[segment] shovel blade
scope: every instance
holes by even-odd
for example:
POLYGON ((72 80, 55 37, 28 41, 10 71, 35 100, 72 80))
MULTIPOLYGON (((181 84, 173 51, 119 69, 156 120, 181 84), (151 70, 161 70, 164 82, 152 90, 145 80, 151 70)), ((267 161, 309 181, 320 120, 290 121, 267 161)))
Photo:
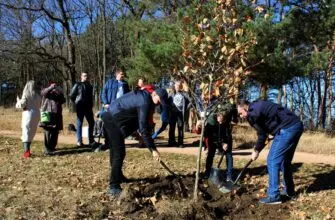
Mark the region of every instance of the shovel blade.
POLYGON ((227 193, 231 192, 235 190, 238 190, 241 186, 239 184, 235 184, 231 181, 227 181, 229 182, 225 182, 220 186, 219 190, 223 193, 227 193))
POLYGON ((209 179, 212 183, 219 186, 222 185, 223 182, 225 182, 224 173, 224 171, 218 168, 212 168, 209 179))

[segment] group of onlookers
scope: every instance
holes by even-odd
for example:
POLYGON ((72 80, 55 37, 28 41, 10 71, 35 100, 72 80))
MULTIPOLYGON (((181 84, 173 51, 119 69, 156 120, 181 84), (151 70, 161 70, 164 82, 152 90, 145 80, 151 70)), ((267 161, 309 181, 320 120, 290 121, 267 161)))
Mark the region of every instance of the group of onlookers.
MULTIPOLYGON (((122 190, 120 184, 127 180, 122 171, 123 161, 126 155, 124 138, 136 134, 139 138, 149 149, 155 159, 160 160, 160 155, 153 140, 169 125, 168 146, 184 147, 184 125, 190 112, 192 104, 199 105, 198 100, 192 101, 187 93, 183 89, 183 82, 178 80, 171 86, 169 93, 164 89, 147 85, 144 78, 140 78, 135 89, 130 91, 129 86, 125 80, 123 71, 118 69, 115 74, 115 78, 108 80, 104 86, 101 95, 102 109, 99 115, 102 123, 102 128, 105 139, 105 148, 110 149, 110 164, 111 168, 110 183, 108 193, 112 196, 119 196, 122 190), (158 105, 160 108, 162 125, 158 130, 154 131, 153 113, 158 105), (176 126, 178 130, 178 137, 176 142, 175 133, 176 126)), ((204 127, 205 146, 208 150, 204 178, 209 178, 213 164, 213 160, 216 152, 226 155, 226 181, 233 180, 232 133, 232 126, 236 123, 238 114, 241 118, 247 118, 248 122, 257 130, 258 140, 251 156, 251 160, 257 160, 260 151, 265 147, 268 135, 273 135, 273 143, 267 161, 269 176, 269 185, 268 196, 259 202, 266 204, 277 204, 283 201, 282 196, 291 199, 294 194, 294 186, 291 167, 291 162, 300 137, 303 131, 303 124, 295 114, 277 104, 268 101, 260 100, 250 104, 246 101, 239 102, 237 106, 212 97, 209 103, 209 114, 204 127), (280 192, 279 187, 279 171, 283 172, 284 190, 280 192)), ((44 90, 34 81, 28 81, 24 88, 21 98, 17 97, 16 107, 22 109, 22 139, 25 159, 31 156, 30 146, 36 132, 38 125, 44 129, 44 152, 46 156, 52 155, 56 148, 59 131, 63 129, 62 104, 66 101, 61 88, 54 83, 50 83, 44 90)), ((88 73, 82 73, 80 82, 76 83, 72 89, 70 97, 76 108, 77 118, 77 147, 83 146, 82 133, 83 120, 85 116, 89 126, 88 131, 89 147, 97 148, 93 133, 94 124, 93 107, 93 86, 88 82, 88 73)), ((198 125, 194 131, 199 132, 198 125)), ((189 126, 186 130, 192 130, 189 126)))

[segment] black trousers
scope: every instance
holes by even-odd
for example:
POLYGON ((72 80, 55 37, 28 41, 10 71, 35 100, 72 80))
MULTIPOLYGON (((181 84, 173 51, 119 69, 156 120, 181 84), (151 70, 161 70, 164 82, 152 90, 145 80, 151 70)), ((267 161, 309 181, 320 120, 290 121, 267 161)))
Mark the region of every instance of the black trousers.
POLYGON ((122 181, 123 177, 122 168, 124 159, 126 154, 125 149, 125 140, 123 134, 121 130, 115 123, 110 113, 108 112, 107 112, 102 115, 102 118, 104 122, 105 144, 109 147, 110 151, 110 164, 111 170, 109 184, 110 188, 120 188, 120 184, 122 181))
POLYGON ((44 138, 45 152, 47 152, 54 151, 56 148, 58 140, 58 136, 59 132, 58 129, 57 129, 48 128, 44 130, 44 138))
POLYGON ((175 129, 177 124, 178 130, 178 140, 177 144, 180 145, 182 145, 184 140, 184 122, 183 113, 181 112, 173 112, 170 119, 169 136, 169 144, 174 144, 175 142, 175 129))

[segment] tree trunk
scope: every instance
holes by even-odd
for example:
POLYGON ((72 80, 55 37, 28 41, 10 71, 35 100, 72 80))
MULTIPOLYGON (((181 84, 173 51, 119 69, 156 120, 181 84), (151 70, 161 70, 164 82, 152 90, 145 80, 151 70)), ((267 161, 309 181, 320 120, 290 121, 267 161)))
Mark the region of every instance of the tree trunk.
POLYGON ((282 100, 283 90, 281 86, 278 90, 277 103, 280 105, 282 105, 282 100))
POLYGON ((283 87, 283 105, 286 109, 287 107, 287 87, 285 84, 283 87))
POLYGON ((67 73, 70 81, 70 87, 72 88, 76 81, 76 69, 75 65, 76 61, 76 52, 74 42, 71 33, 70 22, 70 18, 67 16, 66 11, 64 7, 64 0, 57 0, 59 6, 61 10, 62 18, 62 24, 66 42, 67 48, 67 63, 68 69, 67 73))
POLYGON ((293 113, 294 111, 294 83, 292 82, 290 86, 291 90, 290 103, 290 108, 293 113))
POLYGON ((102 73, 103 71, 102 78, 102 82, 103 86, 105 84, 106 74, 106 1, 104 0, 102 2, 102 26, 103 24, 102 33, 103 37, 102 46, 103 64, 102 73))
POLYGON ((329 87, 328 92, 328 98, 327 113, 328 117, 327 118, 327 124, 328 128, 330 128, 332 124, 332 112, 333 94, 333 83, 332 78, 333 74, 332 74, 335 52, 335 32, 334 30, 333 35, 332 45, 329 46, 333 52, 331 54, 328 60, 328 64, 326 73, 329 87))
POLYGON ((299 111, 299 116, 301 121, 305 120, 304 119, 304 107, 301 86, 301 82, 299 81, 301 81, 298 77, 297 82, 297 87, 298 91, 297 93, 298 97, 299 111))
POLYGON ((322 93, 320 91, 321 97, 321 103, 319 104, 318 117, 318 127, 319 129, 323 129, 325 128, 326 116, 326 106, 327 98, 328 82, 326 74, 325 74, 323 78, 324 80, 324 87, 322 93))
MULTIPOLYGON (((201 156, 203 144, 204 135, 205 125, 207 118, 207 108, 209 106, 205 106, 207 107, 204 109, 204 118, 202 123, 202 127, 200 141, 198 151, 197 164, 196 177, 195 182, 193 199, 196 201, 198 200, 198 188, 200 176, 201 160, 201 156)), ((210 77, 209 90, 209 101, 211 98, 212 78, 213 77, 210 77)))
POLYGON ((269 86, 263 83, 260 85, 260 99, 265 100, 267 99, 268 87, 269 86))

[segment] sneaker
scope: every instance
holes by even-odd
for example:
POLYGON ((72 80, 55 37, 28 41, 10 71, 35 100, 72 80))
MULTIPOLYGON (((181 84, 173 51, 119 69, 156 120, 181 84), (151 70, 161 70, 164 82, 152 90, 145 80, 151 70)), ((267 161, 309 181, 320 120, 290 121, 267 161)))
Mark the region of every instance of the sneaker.
POLYGON ((295 195, 290 195, 288 194, 284 191, 280 191, 280 196, 282 201, 288 201, 293 200, 293 201, 297 199, 295 195))
POLYGON ((89 147, 95 149, 97 147, 98 147, 99 144, 97 142, 93 141, 94 142, 89 143, 89 147))
POLYGON ((227 177, 226 180, 226 182, 233 182, 232 178, 231 177, 227 177))
POLYGON ((28 150, 23 154, 23 158, 29 158, 31 155, 30 150, 28 150))
POLYGON ((115 198, 119 197, 122 191, 122 189, 120 188, 109 188, 107 192, 107 193, 110 197, 115 198))
POLYGON ((54 154, 55 153, 48 151, 50 152, 44 152, 44 156, 49 157, 49 156, 53 156, 54 154))
POLYGON ((84 147, 84 144, 81 142, 77 142, 76 146, 79 148, 80 147, 84 147))
POLYGON ((267 197, 262 199, 258 202, 262 204, 267 204, 271 205, 276 204, 281 204, 282 202, 282 201, 279 197, 278 199, 274 198, 267 197))
POLYGON ((181 144, 177 146, 180 148, 184 148, 184 146, 185 145, 181 144))

